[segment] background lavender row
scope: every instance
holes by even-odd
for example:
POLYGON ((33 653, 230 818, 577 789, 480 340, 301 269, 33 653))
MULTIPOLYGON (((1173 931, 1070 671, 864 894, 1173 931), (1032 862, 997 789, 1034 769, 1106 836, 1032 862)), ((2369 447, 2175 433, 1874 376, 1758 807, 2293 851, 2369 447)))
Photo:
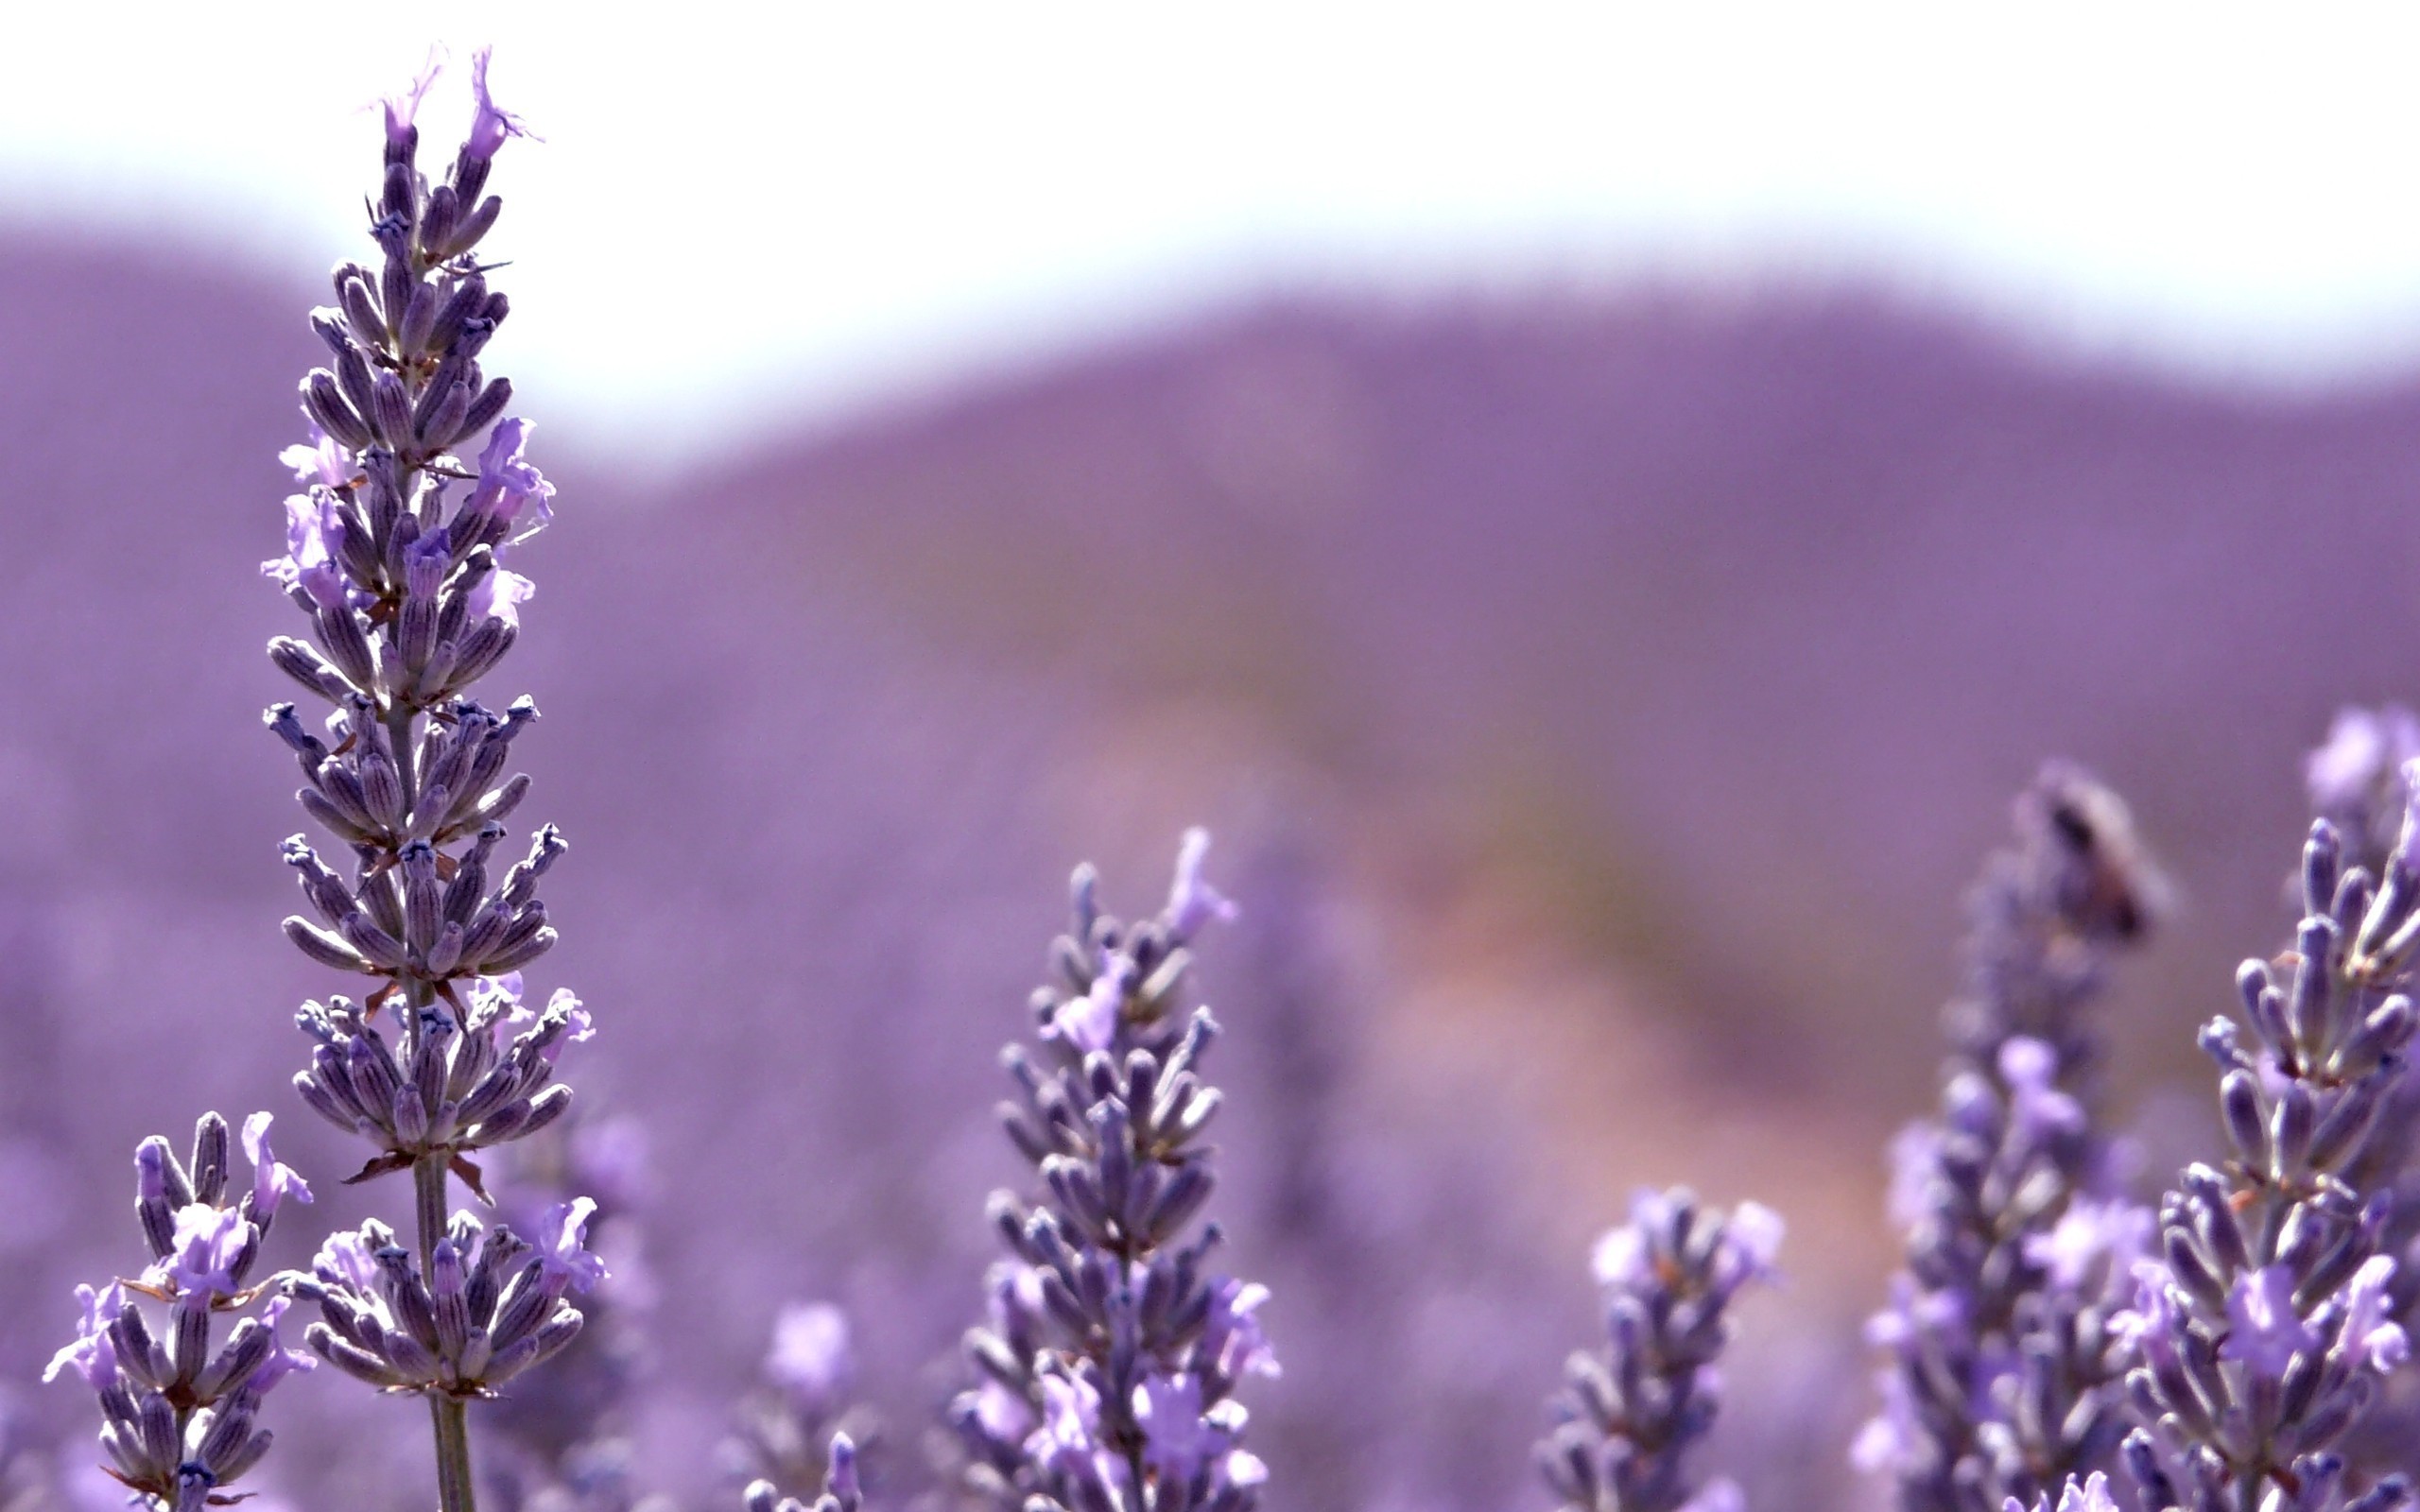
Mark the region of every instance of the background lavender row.
MULTIPOLYGON (((2206 1144, 2206 1075, 2188 1041, 2236 957, 2286 919, 2277 874, 2302 826, 2293 764, 2339 701, 2405 694, 2413 403, 2394 391, 2281 407, 2020 363, 1947 323, 1854 301, 1711 311, 1651 300, 1585 311, 1275 312, 676 480, 581 477, 574 438, 547 432, 586 519, 545 541, 544 595, 512 669, 548 703, 528 758, 583 853, 548 897, 572 936, 551 970, 622 1011, 582 1093, 648 1117, 659 1174, 647 1233, 656 1376, 636 1427, 643 1479, 696 1497, 781 1301, 819 1294, 852 1305, 869 1389, 895 1426, 924 1421, 988 1247, 970 1213, 1012 1170, 983 1113, 1068 862, 1092 854, 1114 879, 1155 877, 1184 819, 1210 821, 1246 916, 1202 971, 1221 1021, 1236 1270, 1269 1280, 1288 1373, 1255 1400, 1253 1447, 1307 1505, 1516 1505, 1559 1358, 1592 1332, 1584 1247, 1638 1181, 1687 1180, 1717 1201, 1793 1194, 1789 1308, 1748 1303, 1716 1464, 1764 1504, 1822 1503, 1863 1400, 1839 1400, 1888 1262, 1879 1145, 1928 1103, 1960 888, 2042 752, 2075 751, 2131 797, 2191 905, 2109 1005, 2115 1111, 2123 1125, 2169 1076, 2194 1090, 2154 1162, 2206 1144), (2246 592, 2301 570, 2368 608, 2358 634, 2246 592)), ((208 1106, 279 1106, 290 1003, 324 986, 266 934, 291 888, 265 840, 293 828, 251 713, 285 690, 247 654, 288 617, 251 574, 272 552, 292 371, 317 358, 290 314, 318 291, 263 287, 169 247, 61 248, 19 238, 0 260, 0 494, 11 532, 0 731, 0 1002, 16 1053, 0 1071, 0 1177, 26 1220, 0 1257, 12 1377, 47 1356, 67 1280, 112 1264, 125 1144, 208 1106), (130 1053, 130 1034, 166 1016, 213 1030, 130 1053)), ((280 1419, 297 1501, 313 1496, 309 1413, 354 1406, 306 1383, 280 1419)), ((315 1172, 342 1163, 336 1143, 289 1119, 280 1155, 315 1172)), ((336 1193, 314 1221, 359 1217, 336 1193)))

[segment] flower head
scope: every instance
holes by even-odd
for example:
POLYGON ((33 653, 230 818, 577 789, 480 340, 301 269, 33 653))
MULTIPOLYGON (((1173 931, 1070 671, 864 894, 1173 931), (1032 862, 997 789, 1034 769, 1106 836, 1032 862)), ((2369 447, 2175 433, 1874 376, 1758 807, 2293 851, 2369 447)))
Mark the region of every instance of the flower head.
POLYGON ((828 1303, 787 1303, 777 1317, 771 1348, 764 1366, 766 1376, 791 1394, 810 1403, 828 1402, 844 1390, 854 1366, 847 1316, 840 1309, 828 1303))
POLYGON ((2297 1356, 2317 1348, 2321 1339, 2297 1314, 2293 1306, 2294 1273, 2287 1264, 2273 1264, 2238 1277, 2228 1297, 2229 1335, 2220 1349, 2221 1357, 2242 1362, 2256 1374, 2273 1380, 2281 1379, 2297 1356))
POLYGON ((245 1154, 254 1168, 251 1211, 253 1221, 266 1224, 274 1213, 281 1201, 289 1197, 308 1206, 314 1199, 309 1186, 295 1171, 275 1160, 268 1138, 274 1115, 265 1110, 249 1115, 243 1126, 241 1138, 245 1154))
POLYGON ((609 1275, 602 1259, 585 1247, 584 1229, 596 1206, 593 1199, 581 1195, 566 1203, 549 1204, 540 1223, 539 1257, 548 1285, 559 1290, 565 1286, 585 1293, 609 1275))
POLYGON ((62 1371, 73 1367, 95 1391, 105 1390, 117 1380, 115 1350, 108 1331, 127 1305, 121 1284, 114 1282, 97 1292, 88 1285, 78 1285, 74 1291, 82 1310, 76 1339, 56 1352, 41 1378, 46 1383, 57 1378, 62 1371))
POLYGON ((483 48, 474 54, 473 79, 476 109, 463 150, 464 156, 483 163, 492 159, 507 139, 513 137, 535 138, 519 117, 495 106, 486 79, 492 50, 483 48))
POLYGON ((534 596, 536 590, 533 580, 498 566, 490 572, 470 591, 466 611, 475 619, 495 618, 511 627, 518 628, 518 607, 534 596))
POLYGON ((171 1286, 179 1297, 207 1298, 238 1291, 234 1272, 256 1239, 256 1231, 238 1211, 194 1201, 181 1208, 175 1215, 174 1241, 170 1254, 152 1267, 146 1277, 154 1284, 171 1286))

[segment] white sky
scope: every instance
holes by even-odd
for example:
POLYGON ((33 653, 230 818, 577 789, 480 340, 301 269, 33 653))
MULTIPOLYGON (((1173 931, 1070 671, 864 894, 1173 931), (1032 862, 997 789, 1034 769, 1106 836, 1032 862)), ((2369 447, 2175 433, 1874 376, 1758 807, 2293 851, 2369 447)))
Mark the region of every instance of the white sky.
POLYGON ((1272 286, 1514 287, 1662 274, 1879 273, 2083 344, 2299 384, 2420 359, 2420 8, 2318 5, 1842 3, 1432 6, 1243 0, 1186 5, 856 0, 843 5, 324 4, 20 7, 0 26, 0 220, 93 218, 196 235, 302 274, 354 254, 378 132, 365 103, 408 80, 436 39, 456 57, 425 113, 424 162, 441 165, 466 111, 469 49, 495 43, 494 91, 549 140, 509 147, 499 170, 515 315, 495 352, 538 412, 635 449, 673 437, 685 449, 783 414, 830 415, 935 378, 1064 348, 1272 286))

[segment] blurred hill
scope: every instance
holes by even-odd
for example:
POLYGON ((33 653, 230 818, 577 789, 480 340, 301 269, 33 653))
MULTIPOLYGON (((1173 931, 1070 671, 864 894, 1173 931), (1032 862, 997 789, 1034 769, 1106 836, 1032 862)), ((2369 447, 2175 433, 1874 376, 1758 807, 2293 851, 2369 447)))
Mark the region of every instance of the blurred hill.
MULTIPOLYGON (((2060 361, 1876 296, 1787 291, 1732 299, 1651 291, 1615 301, 1268 306, 981 388, 924 398, 808 445, 769 438, 671 489, 629 484, 538 443, 563 514, 527 559, 541 587, 502 691, 538 693, 533 816, 561 819, 576 849, 548 893, 567 943, 536 975, 577 985, 604 1023, 582 1093, 649 1119, 665 1177, 652 1242, 670 1398, 652 1432, 695 1465, 783 1297, 835 1294, 857 1308, 895 1411, 910 1412, 977 1298, 982 1192, 1011 1175, 983 1113, 1073 859, 1098 856, 1121 907, 1150 907, 1179 826, 1204 818, 1249 915, 1203 977, 1230 1028, 1238 1260, 1386 1310, 1327 1335, 1308 1304, 1291 1321, 1347 1364, 1298 1370, 1273 1393, 1266 1430, 1322 1506, 1387 1492, 1388 1455, 1325 1451, 1281 1421, 1378 1372, 1448 1395, 1424 1504, 1503 1505, 1561 1352, 1588 1328, 1581 1246, 1639 1181, 1690 1180, 1721 1199, 1764 1193, 1793 1220, 1793 1296, 1750 1315, 1745 1393, 1834 1374, 1880 1283, 1879 1141, 1927 1105, 1962 890, 2039 759, 2072 754, 2128 792, 2191 904, 2114 1009, 2124 1102, 2174 1079, 2202 1106, 2190 1026, 2225 1005, 2234 959, 2273 946, 2301 811, 2297 759, 2340 702, 2411 696, 2420 387, 2282 400, 2060 361), (1359 1290, 1321 1274, 1331 1251, 1392 1279, 1359 1290)), ((291 896, 273 842, 297 828, 284 759, 251 715, 285 692, 255 649, 292 617, 254 567, 277 550, 295 377, 315 359, 301 311, 323 296, 130 249, 20 237, 0 244, 0 1012, 24 1052, 0 1082, 0 1178, 43 1194, 58 1242, 0 1248, 0 1353, 17 1369, 48 1354, 69 1279, 125 1263, 124 1150, 210 1103, 290 1109, 298 1164, 333 1174, 349 1155, 291 1101, 291 1005, 330 984, 272 936, 291 896)), ((1836 1390, 1760 1450, 1806 1500, 1861 1403, 1836 1390)), ((361 1211, 361 1194, 332 1192, 313 1221, 361 1211)))

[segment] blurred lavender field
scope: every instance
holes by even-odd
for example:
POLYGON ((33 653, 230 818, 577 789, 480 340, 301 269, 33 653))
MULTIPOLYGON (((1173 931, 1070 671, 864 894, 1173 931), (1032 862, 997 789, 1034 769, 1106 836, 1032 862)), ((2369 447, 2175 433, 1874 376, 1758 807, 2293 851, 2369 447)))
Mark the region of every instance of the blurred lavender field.
MULTIPOLYGON (((2113 1079, 2162 1172, 2210 1140, 2191 1031, 2289 921, 2281 880, 2305 819, 2297 763, 2340 703, 2410 696, 2420 387, 2286 398, 2213 390, 2024 350, 1950 314, 1858 293, 1784 290, 1405 306, 1274 305, 875 417, 808 443, 775 437, 680 478, 633 483, 545 447, 565 518, 544 541, 515 679, 540 693, 541 803, 574 844, 549 895, 566 941, 538 974, 577 986, 601 1022, 581 1098, 644 1129, 653 1173, 621 1277, 648 1373, 637 1478, 695 1506, 728 1497, 714 1459, 784 1301, 828 1297, 849 1308, 890 1462, 917 1464, 992 1252, 981 1200, 1016 1171, 988 1111, 1073 862, 1098 860, 1114 904, 1149 908, 1185 822, 1219 834, 1211 868, 1245 916, 1203 945, 1200 985, 1226 1024, 1223 1212, 1239 1271, 1266 1279, 1284 1376, 1257 1393, 1254 1435, 1284 1506, 1461 1510, 1545 1504, 1528 1464, 1562 1356, 1593 1331, 1585 1246, 1642 1182, 1764 1198, 1790 1222, 1788 1296, 1746 1303, 1718 1458, 1763 1506, 1877 1505, 1843 1456, 1870 1396, 1858 1329, 1892 1262, 1880 1150, 1894 1126, 1929 1108, 1961 892, 2041 757, 2072 754, 2126 792, 2188 906, 2115 994, 2113 1079)), ((299 312, 325 295, 124 247, 19 236, 0 248, 0 502, 10 541, 0 730, 0 1379, 27 1383, 71 1325, 68 1283, 120 1264, 126 1148, 208 1108, 292 1109, 293 1005, 325 985, 274 938, 292 894, 273 842, 294 829, 286 769, 254 717, 283 688, 257 650, 286 612, 255 567, 278 549, 294 375, 316 358, 299 312)), ((274 1474, 298 1506, 393 1443, 398 1506, 420 1498, 418 1437, 320 1432, 390 1408, 315 1381, 285 1400, 274 1474)), ((285 1156, 326 1194, 310 1228, 369 1211, 328 1131, 294 1117, 285 1156)), ((80 1402, 26 1394, 35 1421, 81 1439, 80 1402)))

